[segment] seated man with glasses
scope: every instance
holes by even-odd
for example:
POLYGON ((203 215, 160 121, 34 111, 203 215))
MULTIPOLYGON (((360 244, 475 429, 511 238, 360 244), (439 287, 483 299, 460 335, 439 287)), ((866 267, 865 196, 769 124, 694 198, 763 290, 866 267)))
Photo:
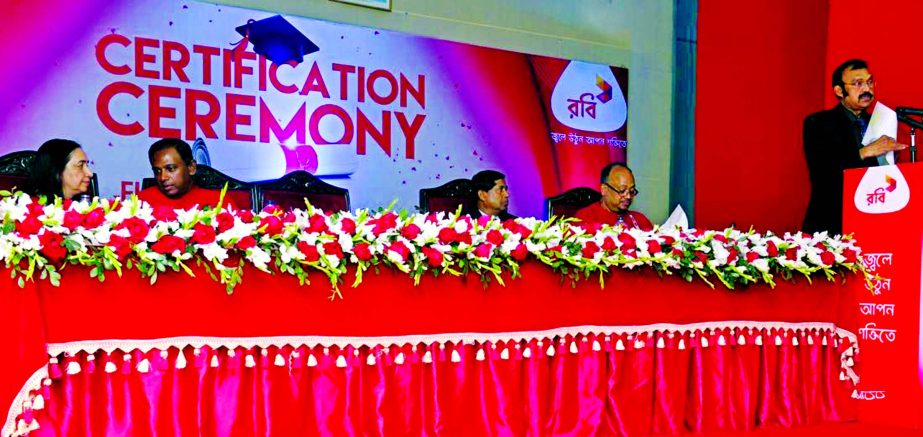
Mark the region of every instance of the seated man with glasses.
POLYGON ((600 190, 602 195, 600 202, 593 204, 578 211, 576 216, 584 225, 588 231, 595 231, 604 224, 613 225, 620 225, 626 228, 639 228, 646 231, 652 230, 653 226, 649 219, 642 213, 629 210, 634 198, 640 193, 636 188, 632 171, 626 165, 619 163, 610 163, 602 169, 600 178, 601 182, 600 190))
POLYGON ((839 102, 834 108, 809 115, 803 122, 803 145, 811 182, 811 196, 801 229, 807 232, 827 231, 832 234, 842 233, 843 171, 848 168, 869 167, 887 164, 883 156, 889 152, 903 149, 908 147, 887 136, 879 137, 867 145, 862 146, 862 140, 871 117, 867 110, 874 103, 875 81, 864 60, 854 59, 845 62, 836 68, 832 76, 832 88, 839 102))

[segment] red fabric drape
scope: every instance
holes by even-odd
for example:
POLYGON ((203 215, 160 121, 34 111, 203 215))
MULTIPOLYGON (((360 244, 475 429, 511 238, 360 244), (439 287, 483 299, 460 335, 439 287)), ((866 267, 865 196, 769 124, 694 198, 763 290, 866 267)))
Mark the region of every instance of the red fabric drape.
POLYGON ((209 436, 290 435, 643 435, 654 433, 749 430, 762 426, 806 424, 852 417, 854 404, 849 400, 850 384, 839 381, 841 348, 836 346, 832 334, 775 330, 754 333, 718 330, 697 335, 651 335, 571 338, 503 344, 425 345, 369 349, 346 347, 193 348, 87 354, 61 355, 45 409, 34 413, 41 427, 32 435, 205 435, 209 436))
MULTIPOLYGON (((785 426, 854 417, 851 402, 841 396, 852 384, 840 380, 839 353, 815 342, 818 353, 808 354, 804 336, 800 346, 776 346, 771 331, 761 334, 772 344, 755 345, 755 331, 729 328, 807 324, 854 329, 853 293, 861 282, 781 282, 773 289, 760 287, 731 291, 644 273, 616 271, 607 277, 605 290, 594 280, 579 281, 575 288, 542 265, 525 263, 520 278, 484 287, 474 278, 425 278, 417 288, 403 275, 383 268, 379 274, 368 272, 359 288, 344 287, 345 299, 329 302, 326 279, 313 274, 311 286, 300 286, 295 278, 247 269, 244 282, 230 296, 196 267, 197 278, 171 273, 161 275, 154 286, 131 270, 100 283, 79 266, 64 270, 61 288, 42 282, 22 288, 5 288, 17 318, 0 319, 9 345, 3 383, 24 390, 8 411, 27 427, 35 416, 43 434, 86 435, 138 435, 168 426, 187 431, 196 425, 203 435, 243 435, 286 432, 383 434, 428 433, 436 435, 487 434, 585 435, 598 428, 601 435, 744 429, 765 425, 785 426), (361 353, 306 351, 296 360, 286 351, 281 374, 272 348, 266 350, 271 367, 263 366, 262 350, 250 351, 255 367, 238 364, 249 348, 269 345, 247 340, 262 336, 322 336, 325 340, 272 342, 357 348, 361 353), (170 337, 205 336, 240 351, 235 357, 218 352, 218 367, 211 368, 212 351, 195 356, 190 346, 183 354, 189 365, 174 371, 178 349, 164 359, 149 341, 185 346, 170 337), (567 337, 605 332, 620 336, 624 351, 601 339, 601 352, 578 340, 579 354, 570 354, 570 344, 551 358, 534 343, 545 337, 567 337), (60 363, 50 366, 51 384, 34 397, 40 381, 25 382, 29 375, 43 372, 46 345, 60 363), (397 344, 433 343, 438 336, 442 342, 430 347, 431 363, 423 363, 422 353, 404 345, 407 364, 395 364, 397 344), (522 341, 520 349, 505 346, 485 349, 486 359, 478 362, 474 342, 497 341, 522 341), (451 361, 451 346, 464 338, 466 343, 458 363, 451 361), (372 365, 367 364, 369 349, 391 348, 372 365), (627 334, 651 336, 637 352, 627 334), (421 339, 394 343, 389 338, 415 335, 421 339), (146 374, 136 368, 146 358, 152 369, 146 374), (119 351, 104 345, 108 340, 122 341, 119 351), (30 403, 40 401, 50 408, 30 410, 30 403), (330 366, 337 358, 348 359, 345 367, 330 366), (306 356, 314 355, 319 364, 309 367, 306 356), (711 345, 699 351, 702 335, 711 345), (231 337, 241 340, 233 344, 219 341, 231 337), (126 364, 124 350, 134 357, 126 364), (695 339, 685 331, 699 330, 695 339)), ((179 432, 169 427, 160 436, 179 432)))

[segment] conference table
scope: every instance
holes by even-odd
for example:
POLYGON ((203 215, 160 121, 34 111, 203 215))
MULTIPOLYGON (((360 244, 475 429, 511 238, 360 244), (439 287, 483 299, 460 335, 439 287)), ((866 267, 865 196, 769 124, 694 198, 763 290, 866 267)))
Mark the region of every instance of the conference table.
POLYGON ((82 266, 66 266, 58 287, 46 281, 28 282, 21 288, 0 272, 2 363, 0 394, 5 409, 4 435, 280 435, 500 435, 617 435, 748 430, 855 418, 855 401, 850 397, 857 379, 854 292, 865 292, 860 277, 777 280, 776 286, 751 286, 732 290, 652 272, 616 269, 602 278, 572 280, 533 260, 522 265, 520 277, 486 283, 476 276, 425 276, 417 286, 408 276, 387 268, 366 271, 361 284, 352 288, 352 274, 339 285, 343 298, 330 299, 331 285, 323 274, 312 274, 307 285, 290 275, 270 274, 245 266, 243 280, 230 294, 203 269, 161 273, 154 284, 132 269, 97 280, 82 266))

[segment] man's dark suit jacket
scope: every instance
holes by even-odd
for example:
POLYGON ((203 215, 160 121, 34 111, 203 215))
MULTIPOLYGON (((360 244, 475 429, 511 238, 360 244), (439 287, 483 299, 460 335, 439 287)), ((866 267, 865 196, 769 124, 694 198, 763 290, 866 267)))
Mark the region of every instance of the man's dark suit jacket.
MULTIPOLYGON (((497 216, 500 221, 505 221, 518 218, 518 217, 509 213, 509 212, 505 210, 500 212, 497 216)), ((479 209, 476 207, 470 210, 463 211, 463 213, 468 215, 475 219, 479 218, 482 215, 479 209)))
POLYGON ((854 123, 842 105, 839 104, 834 108, 809 115, 805 120, 803 126, 803 145, 811 182, 811 195, 802 228, 805 232, 814 232, 827 231, 832 234, 842 233, 843 188, 843 170, 850 168, 877 166, 878 162, 876 158, 861 159, 859 154, 860 144, 856 137, 854 123))

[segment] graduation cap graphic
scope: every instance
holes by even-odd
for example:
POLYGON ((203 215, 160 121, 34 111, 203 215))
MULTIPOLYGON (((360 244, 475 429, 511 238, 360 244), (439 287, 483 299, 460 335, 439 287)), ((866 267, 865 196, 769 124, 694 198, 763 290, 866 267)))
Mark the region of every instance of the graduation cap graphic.
POLYGON ((252 43, 254 52, 265 57, 275 64, 288 64, 294 66, 303 61, 303 56, 319 51, 320 48, 280 15, 276 15, 262 20, 250 20, 245 24, 236 28, 237 32, 244 37, 238 44, 234 51, 242 51, 246 50, 248 43, 252 43))

